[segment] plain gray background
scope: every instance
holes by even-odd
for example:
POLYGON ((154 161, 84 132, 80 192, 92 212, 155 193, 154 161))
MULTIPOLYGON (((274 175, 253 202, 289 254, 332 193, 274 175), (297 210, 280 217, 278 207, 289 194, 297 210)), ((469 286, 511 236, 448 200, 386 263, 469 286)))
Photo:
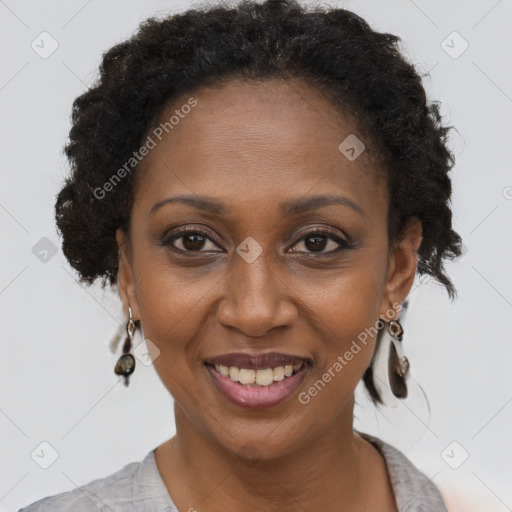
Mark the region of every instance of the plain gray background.
MULTIPOLYGON (((127 389, 112 371, 118 356, 109 350, 109 341, 123 320, 119 299, 112 292, 79 286, 60 249, 53 218, 54 199, 68 166, 61 152, 69 131, 72 100, 93 83, 102 52, 133 33, 144 18, 182 10, 194 3, 170 1, 85 0, 55 1, 0 0, 0 43, 3 51, 0 72, 1 143, 2 147, 0 201, 1 250, 0 307, 2 338, 0 365, 0 511, 11 511, 48 495, 66 491, 113 472, 143 456, 174 433, 172 400, 151 366, 139 365, 127 389), (30 45, 45 37, 47 51, 52 41, 40 33, 48 32, 59 47, 44 59, 30 45), (46 470, 40 466, 50 462, 52 448, 58 457, 46 470)), ((452 171, 454 226, 464 240, 466 253, 459 261, 446 267, 460 295, 452 304, 441 287, 427 280, 414 286, 403 346, 411 364, 412 377, 429 398, 430 416, 415 387, 408 405, 392 405, 383 416, 362 405, 357 412, 360 429, 378 434, 399 448, 439 486, 451 511, 512 511, 512 445, 511 441, 512 403, 511 350, 512 328, 512 173, 510 155, 512 128, 512 78, 510 69, 512 5, 511 0, 453 1, 400 0, 371 1, 356 0, 336 3, 361 15, 377 30, 395 33, 404 40, 404 52, 422 73, 430 71, 424 82, 430 99, 441 100, 446 123, 457 127, 450 140, 458 163, 452 171)))

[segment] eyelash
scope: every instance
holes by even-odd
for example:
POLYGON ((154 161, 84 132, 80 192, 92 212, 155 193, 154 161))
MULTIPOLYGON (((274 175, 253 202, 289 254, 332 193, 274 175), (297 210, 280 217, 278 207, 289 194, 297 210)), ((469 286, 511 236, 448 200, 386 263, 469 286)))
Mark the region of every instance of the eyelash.
MULTIPOLYGON (((334 241, 340 245, 340 247, 329 252, 308 252, 305 254, 320 256, 331 256, 344 250, 352 248, 351 244, 330 230, 325 228, 319 228, 305 234, 298 240, 296 244, 310 237, 317 235, 324 236, 334 241)), ((172 242, 184 237, 185 235, 198 234, 217 244, 219 243, 211 237, 209 233, 199 228, 185 228, 176 232, 172 232, 164 237, 163 238, 159 245, 162 246, 167 246, 171 245, 173 249, 181 253, 194 253, 199 254, 207 251, 189 251, 177 248, 172 246, 172 242)))

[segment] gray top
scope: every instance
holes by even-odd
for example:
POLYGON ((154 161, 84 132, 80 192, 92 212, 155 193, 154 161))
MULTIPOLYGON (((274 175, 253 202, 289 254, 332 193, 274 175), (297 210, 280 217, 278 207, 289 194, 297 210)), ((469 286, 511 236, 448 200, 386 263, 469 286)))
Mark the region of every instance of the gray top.
MULTIPOLYGON (((106 477, 94 480, 79 488, 53 496, 44 498, 17 512, 178 512, 159 473, 154 454, 156 446, 139 462, 131 462, 116 472, 106 477)), ((361 436, 374 444, 384 457, 397 503, 399 512, 448 512, 439 492, 432 482, 410 462, 408 458, 397 449, 377 438, 360 432, 361 436)))

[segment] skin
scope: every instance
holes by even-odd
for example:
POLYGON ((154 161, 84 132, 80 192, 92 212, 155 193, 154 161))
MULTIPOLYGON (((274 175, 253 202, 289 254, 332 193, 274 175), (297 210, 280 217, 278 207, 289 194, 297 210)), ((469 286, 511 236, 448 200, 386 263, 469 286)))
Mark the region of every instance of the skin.
POLYGON ((306 406, 297 397, 319 379, 365 328, 374 326, 379 318, 391 319, 394 305, 404 302, 414 280, 422 228, 417 218, 407 226, 399 243, 389 247, 386 232, 389 197, 386 187, 377 177, 377 165, 367 151, 351 162, 337 148, 350 133, 357 133, 355 126, 318 92, 301 82, 269 80, 260 83, 233 81, 185 95, 163 111, 161 119, 167 119, 193 95, 198 103, 140 163, 128 239, 120 229, 115 235, 120 249, 119 290, 126 313, 130 304, 135 320, 140 319, 143 333, 161 352, 152 364, 175 401, 176 435, 156 449, 157 467, 179 511, 218 512, 227 510, 282 511, 397 511, 384 460, 376 448, 353 431, 354 390, 371 361, 376 341, 371 336, 365 346, 306 406), (202 361, 211 356, 239 351, 274 351, 310 357, 314 362, 299 389, 283 403, 261 410, 247 410, 230 403, 216 390, 202 361), (343 204, 329 205, 294 216, 279 209, 280 202, 318 194, 346 196, 362 208, 364 215, 343 204), (181 194, 196 194, 218 199, 232 211, 215 215, 181 203, 166 204, 150 216, 149 211, 160 200, 181 194), (195 243, 186 235, 163 247, 158 244, 165 234, 185 226, 206 230, 208 237, 195 243), (336 236, 353 242, 353 247, 333 253, 341 244, 324 234, 324 247, 305 242, 304 236, 320 228, 332 229, 336 236), (235 248, 250 236, 258 242, 264 251, 250 264, 238 255, 235 248))

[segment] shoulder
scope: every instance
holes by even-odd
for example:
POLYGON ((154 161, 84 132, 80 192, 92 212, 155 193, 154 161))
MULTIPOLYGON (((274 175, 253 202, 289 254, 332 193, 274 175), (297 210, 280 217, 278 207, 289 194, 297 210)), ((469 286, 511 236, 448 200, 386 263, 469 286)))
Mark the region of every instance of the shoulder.
POLYGON ((447 512, 445 504, 439 491, 432 481, 425 474, 418 470, 410 460, 400 451, 396 448, 378 438, 359 432, 361 436, 371 442, 382 454, 386 464, 398 507, 401 512, 447 512))
POLYGON ((142 461, 129 463, 116 472, 103 478, 96 479, 82 486, 66 492, 44 498, 18 511, 19 512, 110 512, 133 512, 137 510, 175 512, 162 480, 158 478, 158 471, 154 457, 154 450, 151 450, 142 461))

